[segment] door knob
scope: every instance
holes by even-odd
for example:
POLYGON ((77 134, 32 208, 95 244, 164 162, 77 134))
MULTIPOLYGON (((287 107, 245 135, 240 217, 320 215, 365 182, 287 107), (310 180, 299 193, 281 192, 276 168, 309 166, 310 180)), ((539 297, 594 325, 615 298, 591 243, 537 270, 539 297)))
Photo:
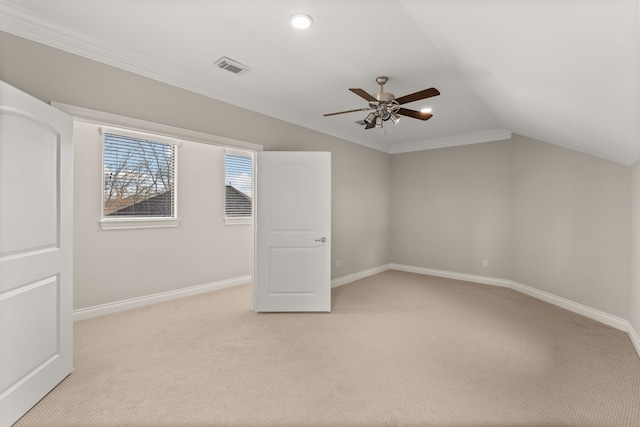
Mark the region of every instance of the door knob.
POLYGON ((326 238, 324 237, 323 237, 319 239, 315 239, 316 242, 320 242, 324 243, 326 242, 326 238))

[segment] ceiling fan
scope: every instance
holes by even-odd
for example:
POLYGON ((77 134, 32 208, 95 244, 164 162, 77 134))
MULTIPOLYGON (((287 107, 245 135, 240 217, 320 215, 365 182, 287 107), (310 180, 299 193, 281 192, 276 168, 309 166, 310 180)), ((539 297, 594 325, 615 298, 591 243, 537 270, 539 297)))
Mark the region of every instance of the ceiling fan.
POLYGON ((380 91, 373 96, 362 89, 356 88, 349 88, 350 91, 361 97, 369 102, 369 107, 332 113, 324 114, 325 117, 347 113, 362 111, 371 111, 364 120, 366 130, 376 127, 382 128, 384 121, 392 120, 395 125, 400 120, 400 116, 407 116, 425 121, 431 118, 433 114, 402 108, 401 105, 439 95, 441 94, 436 88, 430 88, 397 98, 392 93, 384 92, 384 86, 388 80, 388 76, 380 76, 376 78, 377 85, 380 85, 380 91))

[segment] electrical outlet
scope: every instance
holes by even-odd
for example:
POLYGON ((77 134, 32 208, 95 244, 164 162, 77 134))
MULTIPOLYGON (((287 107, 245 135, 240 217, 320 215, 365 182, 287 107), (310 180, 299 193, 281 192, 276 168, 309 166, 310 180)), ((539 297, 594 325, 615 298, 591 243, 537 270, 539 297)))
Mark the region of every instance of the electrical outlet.
POLYGON ((488 267, 488 260, 484 259, 483 261, 482 259, 482 266, 484 267, 488 267))
POLYGON ((343 268, 343 260, 336 260, 336 269, 343 268))

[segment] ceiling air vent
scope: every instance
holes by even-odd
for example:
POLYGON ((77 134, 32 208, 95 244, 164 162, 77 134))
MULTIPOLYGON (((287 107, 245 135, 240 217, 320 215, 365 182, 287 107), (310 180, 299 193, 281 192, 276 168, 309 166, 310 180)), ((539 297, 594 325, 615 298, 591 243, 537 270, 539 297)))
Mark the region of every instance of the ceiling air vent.
POLYGON ((215 65, 222 69, 229 71, 237 75, 242 75, 246 73, 252 69, 242 64, 227 57, 223 57, 215 62, 215 65))

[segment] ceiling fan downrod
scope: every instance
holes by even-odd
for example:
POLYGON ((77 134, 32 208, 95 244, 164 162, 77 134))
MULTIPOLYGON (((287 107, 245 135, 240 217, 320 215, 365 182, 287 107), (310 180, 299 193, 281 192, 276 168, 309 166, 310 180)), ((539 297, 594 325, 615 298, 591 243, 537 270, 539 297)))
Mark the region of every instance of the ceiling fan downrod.
POLYGON ((384 121, 392 120, 394 124, 397 124, 401 117, 396 114, 401 107, 395 99, 395 94, 384 92, 384 86, 388 81, 388 76, 380 76, 376 78, 376 82, 380 87, 380 91, 374 95, 375 100, 369 101, 369 108, 376 110, 373 112, 368 114, 364 121, 368 127, 374 127, 382 128, 384 121))

